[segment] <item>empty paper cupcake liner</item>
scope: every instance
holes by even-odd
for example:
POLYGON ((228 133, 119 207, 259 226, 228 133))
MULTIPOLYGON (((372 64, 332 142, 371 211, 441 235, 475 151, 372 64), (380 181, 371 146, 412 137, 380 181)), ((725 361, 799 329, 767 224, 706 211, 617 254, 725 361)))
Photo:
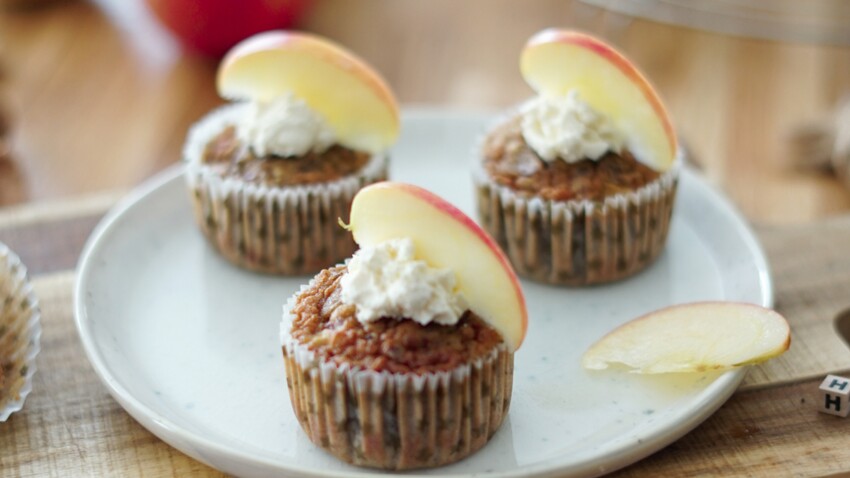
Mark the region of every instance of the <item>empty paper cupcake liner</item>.
POLYGON ((10 415, 22 409, 25 400, 32 388, 33 377, 36 370, 35 359, 40 349, 39 343, 41 334, 40 319, 38 304, 27 277, 27 270, 18 257, 0 242, 0 367, 2 367, 2 379, 0 379, 0 422, 6 421, 10 415))
POLYGON ((607 197, 602 203, 586 200, 554 201, 521 194, 492 180, 487 174, 480 162, 474 173, 477 205, 480 222, 507 254, 518 274, 541 282, 577 286, 610 282, 628 277, 643 269, 655 260, 664 247, 669 230, 681 161, 677 159, 676 163, 656 180, 634 191, 607 197))
POLYGON ((350 233, 339 226, 338 219, 348 222, 351 200, 363 186, 387 179, 388 161, 386 155, 375 155, 359 172, 331 182, 295 186, 273 187, 245 182, 239 178, 224 178, 200 162, 207 140, 238 119, 241 105, 232 105, 218 109, 199 122, 190 132, 184 154, 187 161, 186 178, 191 192, 196 220, 203 234, 217 251, 234 264, 260 272, 291 275, 310 274, 333 265, 352 254, 357 249, 350 233))
POLYGON ((497 430, 507 415, 511 397, 513 374, 513 354, 502 344, 487 356, 449 371, 423 374, 378 372, 336 363, 321 358, 289 335, 296 293, 285 306, 281 337, 290 400, 296 417, 311 441, 343 461, 361 466, 397 470, 440 466, 460 460, 483 447, 497 430))

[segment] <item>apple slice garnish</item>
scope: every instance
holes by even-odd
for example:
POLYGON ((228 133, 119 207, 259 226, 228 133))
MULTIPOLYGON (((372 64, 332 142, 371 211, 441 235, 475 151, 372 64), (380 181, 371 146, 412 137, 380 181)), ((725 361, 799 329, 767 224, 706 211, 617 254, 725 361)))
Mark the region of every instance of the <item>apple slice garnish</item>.
POLYGON ((454 271, 458 290, 464 296, 471 310, 499 332, 511 351, 517 350, 524 338, 528 320, 524 296, 518 279, 510 263, 494 240, 465 214, 440 197, 422 188, 405 183, 383 182, 368 186, 359 191, 353 200, 348 228, 353 234, 354 240, 362 247, 374 246, 391 239, 409 238, 413 241, 417 258, 423 260, 430 266, 454 271))
POLYGON ((247 38, 229 51, 219 66, 217 78, 218 93, 225 99, 267 101, 290 92, 305 102, 322 116, 334 131, 340 143, 352 149, 373 152, 382 151, 394 142, 399 133, 399 114, 396 100, 383 79, 362 60, 339 45, 311 34, 286 31, 269 31, 247 38))
POLYGON ((576 90, 580 98, 596 110, 608 117, 628 138, 626 146, 641 161, 660 170, 666 170, 673 164, 676 155, 677 141, 670 119, 659 97, 649 82, 628 59, 615 49, 598 39, 579 32, 554 29, 548 29, 538 33, 529 39, 521 54, 520 68, 525 81, 538 93, 545 96, 564 96, 571 90, 576 90))
POLYGON ((636 373, 700 372, 725 369, 759 363, 784 353, 790 346, 790 329, 787 321, 775 311, 751 304, 727 302, 700 302, 673 306, 655 311, 622 325, 595 343, 583 356, 582 365, 588 369, 605 369, 610 365, 623 366, 636 373))

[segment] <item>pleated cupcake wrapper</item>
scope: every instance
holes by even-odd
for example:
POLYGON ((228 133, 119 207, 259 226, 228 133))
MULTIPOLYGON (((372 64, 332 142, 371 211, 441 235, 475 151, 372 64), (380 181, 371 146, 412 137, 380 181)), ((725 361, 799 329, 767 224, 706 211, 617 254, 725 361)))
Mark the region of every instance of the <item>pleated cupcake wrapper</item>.
POLYGON ((331 182, 306 185, 275 187, 250 183, 237 178, 223 178, 201 163, 204 148, 208 141, 227 126, 236 122, 243 105, 228 105, 211 113, 191 129, 183 154, 187 161, 186 178, 191 191, 196 219, 202 232, 217 251, 237 265, 261 272, 295 275, 313 273, 332 265, 353 253, 356 247, 349 233, 339 226, 338 219, 348 222, 350 205, 355 194, 366 185, 387 179, 387 157, 381 154, 375 155, 359 172, 331 182))
POLYGON ((361 466, 398 470, 439 466, 460 460, 483 447, 500 426, 508 412, 511 397, 513 373, 513 354, 502 344, 485 357, 446 372, 398 374, 372 371, 324 360, 289 335, 295 295, 284 308, 284 321, 281 328, 282 345, 290 398, 295 415, 312 442, 344 461, 361 466))
POLYGON ((33 377, 36 371, 35 359, 40 349, 41 330, 38 303, 27 278, 27 272, 25 267, 17 256, 0 242, 0 364, 3 368, 4 379, 0 384, 0 422, 6 421, 11 414, 22 409, 27 395, 31 392, 33 377))
POLYGON ((673 166, 654 181, 634 191, 608 197, 601 203, 586 200, 553 201, 535 197, 526 197, 505 186, 498 184, 488 176, 480 162, 474 173, 479 218, 483 226, 506 252, 518 274, 546 283, 570 285, 589 285, 613 281, 633 275, 654 261, 663 249, 668 233, 676 191, 681 161, 678 157, 673 166))

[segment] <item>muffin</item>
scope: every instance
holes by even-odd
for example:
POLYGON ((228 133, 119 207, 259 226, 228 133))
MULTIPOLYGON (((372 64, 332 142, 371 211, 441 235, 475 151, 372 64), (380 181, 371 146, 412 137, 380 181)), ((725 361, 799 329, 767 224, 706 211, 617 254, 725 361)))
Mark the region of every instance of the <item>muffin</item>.
POLYGON ((521 67, 524 78, 539 93, 499 120, 483 138, 473 175, 480 222, 506 252, 518 274, 541 282, 576 286, 605 283, 629 277, 652 263, 664 249, 674 204, 680 161, 677 156, 676 138, 666 112, 648 82, 625 57, 595 38, 576 32, 546 29, 530 39, 522 54, 521 67))
POLYGON ((24 402, 32 387, 32 379, 36 370, 35 359, 40 349, 40 315, 37 301, 27 278, 26 269, 17 256, 0 242, 0 422, 6 421, 11 414, 22 409, 24 402))
POLYGON ((347 219, 353 195, 365 185, 387 179, 388 160, 387 149, 399 134, 398 105, 384 81, 362 61, 340 47, 315 36, 296 32, 273 31, 251 37, 232 49, 219 66, 217 87, 221 96, 235 101, 211 112, 190 129, 184 149, 187 180, 198 225, 212 247, 233 264, 264 273, 294 275, 313 273, 352 255, 356 244, 336 226, 339 218, 347 219))
POLYGON ((350 228, 361 249, 346 263, 323 270, 287 302, 281 327, 281 340, 290 400, 295 415, 311 441, 345 462, 368 467, 397 470, 439 466, 460 460, 484 446, 496 432, 509 411, 513 379, 513 355, 525 336, 527 317, 523 295, 510 265, 496 244, 468 218, 446 202, 421 188, 397 183, 381 183, 363 189, 354 199, 350 228), (475 260, 463 262, 461 253, 475 260))

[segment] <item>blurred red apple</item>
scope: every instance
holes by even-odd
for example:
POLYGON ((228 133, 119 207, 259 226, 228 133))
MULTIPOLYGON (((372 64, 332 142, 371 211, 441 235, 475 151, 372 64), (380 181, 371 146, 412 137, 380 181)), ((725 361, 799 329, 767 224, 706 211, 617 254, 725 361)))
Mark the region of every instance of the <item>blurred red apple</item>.
POLYGON ((222 55, 231 47, 243 39, 262 31, 292 27, 301 17, 311 0, 146 0, 147 4, 164 26, 174 33, 187 48, 203 54, 217 57, 222 55))

